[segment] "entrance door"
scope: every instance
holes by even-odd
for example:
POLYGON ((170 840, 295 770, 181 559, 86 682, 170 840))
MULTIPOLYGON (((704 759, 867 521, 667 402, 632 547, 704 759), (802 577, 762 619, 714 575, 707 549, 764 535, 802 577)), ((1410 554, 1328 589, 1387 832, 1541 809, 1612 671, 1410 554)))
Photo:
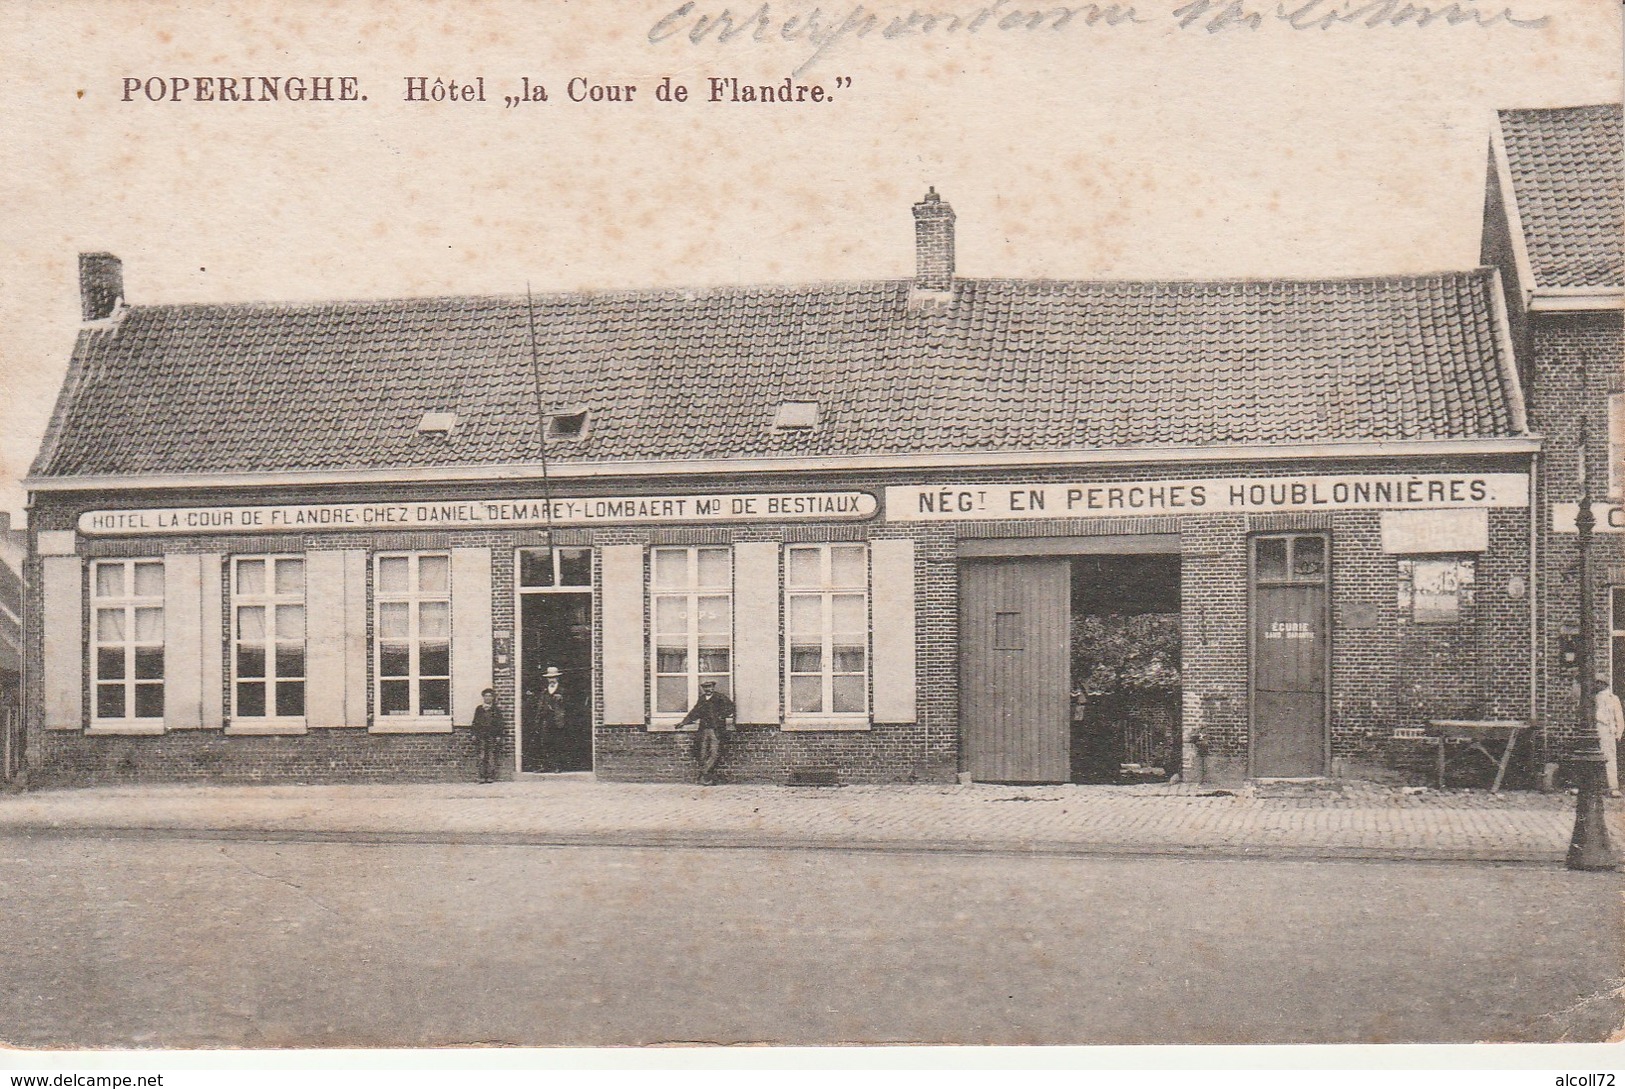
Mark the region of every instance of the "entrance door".
POLYGON ((1070 777, 1070 622, 1071 560, 1066 557, 1030 557, 968 562, 961 565, 961 721, 968 771, 976 781, 1065 783, 1070 777))
POLYGON ((1251 774, 1256 777, 1314 777, 1327 773, 1327 538, 1319 534, 1281 534, 1255 537, 1252 542, 1252 607, 1251 774))
POLYGON ((517 756, 520 771, 589 771, 593 768, 592 736, 593 711, 591 549, 587 548, 523 549, 518 555, 520 686, 517 756))

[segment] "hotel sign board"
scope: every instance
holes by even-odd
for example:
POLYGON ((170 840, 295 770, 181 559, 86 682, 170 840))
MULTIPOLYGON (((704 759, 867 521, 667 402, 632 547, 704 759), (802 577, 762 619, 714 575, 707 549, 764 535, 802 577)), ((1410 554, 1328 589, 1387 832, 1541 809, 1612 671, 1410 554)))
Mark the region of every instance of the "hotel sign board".
POLYGON ((537 498, 396 502, 295 504, 275 506, 230 506, 87 511, 80 516, 77 529, 87 536, 245 532, 250 533, 511 528, 547 525, 580 526, 638 523, 731 523, 868 519, 876 513, 876 497, 866 492, 787 492, 554 498, 549 518, 548 502, 537 498))
POLYGON ((1345 474, 1305 476, 1241 477, 1032 484, 990 484, 888 487, 885 491, 887 521, 899 522, 1029 519, 1346 510, 1521 508, 1529 504, 1528 475, 1516 473, 1444 474, 1345 474))
MULTIPOLYGON (((1616 502, 1593 502, 1591 507, 1594 518, 1594 533, 1625 533, 1625 507, 1616 502)), ((1577 533, 1578 503, 1552 503, 1551 510, 1552 532, 1570 534, 1577 533)))

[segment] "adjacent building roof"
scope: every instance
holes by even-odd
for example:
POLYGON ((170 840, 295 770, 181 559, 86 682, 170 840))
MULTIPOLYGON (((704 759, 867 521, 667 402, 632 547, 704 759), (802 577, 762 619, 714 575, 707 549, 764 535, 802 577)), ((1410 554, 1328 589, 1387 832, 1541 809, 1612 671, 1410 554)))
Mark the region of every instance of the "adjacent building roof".
POLYGON ((1618 288, 1625 285, 1625 135, 1620 103, 1562 108, 1499 111, 1500 138, 1505 151, 1503 186, 1510 186, 1533 281, 1529 288, 1618 288))
MULTIPOLYGON (((1523 426, 1487 270, 1422 276, 1317 281, 1156 283, 959 280, 949 307, 911 306, 910 281, 539 296, 534 301, 535 355, 546 412, 588 412, 576 436, 548 442, 552 463, 951 452, 1015 452, 1518 436, 1523 426), (815 427, 774 427, 779 406, 788 401, 818 403, 815 427)), ((400 469, 535 463, 539 448, 529 315, 525 298, 483 297, 298 305, 134 306, 113 322, 83 329, 34 477, 400 469), (425 412, 455 413, 450 432, 421 431, 425 412)))

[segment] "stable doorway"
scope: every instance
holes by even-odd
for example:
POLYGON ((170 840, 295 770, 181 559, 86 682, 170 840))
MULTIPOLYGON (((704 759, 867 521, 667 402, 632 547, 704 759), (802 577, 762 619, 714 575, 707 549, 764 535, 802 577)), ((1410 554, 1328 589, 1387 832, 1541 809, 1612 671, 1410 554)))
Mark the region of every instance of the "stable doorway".
POLYGON ((1324 533, 1258 535, 1251 540, 1251 701, 1250 775, 1259 778, 1313 778, 1327 772, 1328 615, 1327 602, 1329 541, 1324 533))

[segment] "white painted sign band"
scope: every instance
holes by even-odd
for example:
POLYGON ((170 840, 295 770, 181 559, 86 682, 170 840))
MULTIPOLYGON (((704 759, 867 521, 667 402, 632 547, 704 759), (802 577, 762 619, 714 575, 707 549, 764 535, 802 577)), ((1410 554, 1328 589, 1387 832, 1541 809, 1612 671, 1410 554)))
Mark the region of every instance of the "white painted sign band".
POLYGON ((567 526, 638 523, 721 523, 864 519, 876 514, 876 498, 867 492, 774 492, 705 495, 589 497, 555 498, 551 503, 551 520, 544 499, 308 504, 273 506, 210 507, 88 511, 80 515, 77 528, 85 535, 300 532, 531 527, 550 523, 567 526))
MULTIPOLYGON (((1595 520, 1592 532, 1603 533, 1625 533, 1625 507, 1617 503, 1593 502, 1591 508, 1595 520)), ((1551 510, 1552 532, 1571 534, 1578 532, 1577 523, 1579 504, 1571 503, 1552 503, 1551 510)))
POLYGON ((885 492, 887 521, 938 521, 1027 519, 1330 510, 1375 510, 1528 507, 1529 485, 1526 473, 1484 474, 1351 474, 1280 477, 1251 477, 1010 485, 1006 484, 888 487, 885 492))

